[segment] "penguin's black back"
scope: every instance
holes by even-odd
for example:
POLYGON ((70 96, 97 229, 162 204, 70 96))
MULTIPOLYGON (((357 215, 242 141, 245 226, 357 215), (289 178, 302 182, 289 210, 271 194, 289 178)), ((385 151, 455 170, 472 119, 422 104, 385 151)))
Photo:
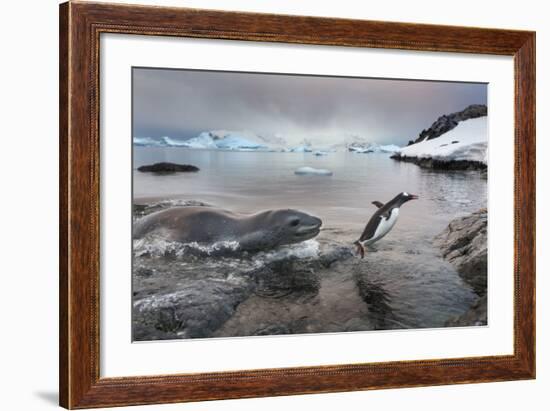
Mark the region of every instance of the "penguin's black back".
POLYGON ((388 219, 390 216, 393 209, 397 207, 397 208, 401 207, 399 201, 401 194, 399 194, 389 202, 385 204, 376 211, 370 219, 367 224, 359 240, 360 241, 365 241, 373 238, 380 223, 384 219, 388 219))

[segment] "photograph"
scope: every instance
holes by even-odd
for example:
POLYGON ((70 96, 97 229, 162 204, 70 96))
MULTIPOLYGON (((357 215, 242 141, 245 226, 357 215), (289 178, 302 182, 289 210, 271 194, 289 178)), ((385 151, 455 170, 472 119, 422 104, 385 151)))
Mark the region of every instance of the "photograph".
POLYGON ((238 72, 144 67, 132 67, 132 341, 241 337, 487 326, 487 190, 488 134, 487 83, 310 75, 306 74, 238 72))

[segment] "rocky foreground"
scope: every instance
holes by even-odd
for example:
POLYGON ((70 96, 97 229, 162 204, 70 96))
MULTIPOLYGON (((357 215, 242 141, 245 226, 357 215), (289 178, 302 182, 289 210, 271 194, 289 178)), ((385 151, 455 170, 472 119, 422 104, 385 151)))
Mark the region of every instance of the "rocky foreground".
POLYGON ((449 320, 446 324, 451 326, 480 325, 487 325, 487 209, 482 209, 467 216, 453 219, 444 231, 436 237, 435 244, 441 251, 444 258, 454 266, 462 279, 470 285, 479 297, 469 310, 460 316, 449 320))
MULTIPOLYGON (((355 257, 352 245, 338 228, 325 228, 316 239, 299 244, 261 253, 226 256, 213 255, 206 249, 189 250, 161 241, 154 243, 134 242, 133 287, 133 339, 139 341, 175 339, 379 330, 486 324, 486 304, 482 298, 486 291, 482 250, 485 246, 483 238, 483 211, 472 217, 454 220, 436 242, 437 247, 419 248, 417 244, 388 236, 376 249, 369 250, 365 260, 355 257), (476 288, 477 296, 464 285, 464 281, 476 288), (450 264, 437 255, 439 247, 450 264), (457 286, 465 290, 456 298, 457 286), (436 308, 454 306, 451 311, 436 308)), ((193 205, 208 205, 195 201, 166 200, 158 202, 133 206, 136 218, 166 207, 193 205)))
MULTIPOLYGON (((303 259, 298 255, 282 255, 274 258, 268 254, 259 255, 256 261, 252 259, 225 259, 197 256, 195 260, 168 255, 162 258, 163 263, 159 265, 159 260, 154 258, 141 259, 134 271, 134 340, 186 338, 202 338, 220 336, 258 335, 300 333, 328 331, 319 310, 314 302, 320 298, 321 281, 327 280, 324 271, 335 263, 352 257, 351 249, 324 241, 315 255, 303 259), (286 313, 279 311, 283 304, 286 310, 305 308, 301 318, 308 318, 307 322, 293 315, 290 321, 284 319, 286 313), (257 299, 262 299, 261 319, 256 309, 257 299), (269 315, 269 304, 265 301, 271 301, 273 315, 269 315)), ((364 311, 361 315, 345 314, 364 318, 347 324, 338 323, 336 330, 369 330, 375 328, 367 317, 367 308, 362 301, 353 303, 364 311)))

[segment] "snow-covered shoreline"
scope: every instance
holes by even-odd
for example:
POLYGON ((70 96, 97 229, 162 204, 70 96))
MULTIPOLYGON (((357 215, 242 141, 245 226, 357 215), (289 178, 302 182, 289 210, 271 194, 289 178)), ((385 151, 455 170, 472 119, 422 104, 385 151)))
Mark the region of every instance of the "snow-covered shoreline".
POLYGON ((432 168, 449 169, 487 169, 487 148, 488 144, 487 131, 487 116, 462 121, 454 128, 436 138, 419 142, 400 149, 391 158, 401 161, 412 162, 421 166, 432 168))

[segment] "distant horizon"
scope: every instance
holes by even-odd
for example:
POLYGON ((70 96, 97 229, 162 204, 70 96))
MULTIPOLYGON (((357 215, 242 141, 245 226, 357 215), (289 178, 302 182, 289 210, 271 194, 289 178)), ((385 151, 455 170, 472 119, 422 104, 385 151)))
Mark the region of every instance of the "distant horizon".
POLYGON ((340 143, 343 137, 356 135, 370 143, 405 145, 441 116, 462 110, 472 104, 487 104, 487 83, 467 83, 421 80, 405 80, 256 73, 206 71, 179 69, 133 68, 133 137, 159 139, 165 136, 182 141, 198 136, 201 132, 224 130, 236 132, 250 132, 258 135, 283 137, 289 144, 300 144, 306 139, 318 144, 330 145, 340 143))

